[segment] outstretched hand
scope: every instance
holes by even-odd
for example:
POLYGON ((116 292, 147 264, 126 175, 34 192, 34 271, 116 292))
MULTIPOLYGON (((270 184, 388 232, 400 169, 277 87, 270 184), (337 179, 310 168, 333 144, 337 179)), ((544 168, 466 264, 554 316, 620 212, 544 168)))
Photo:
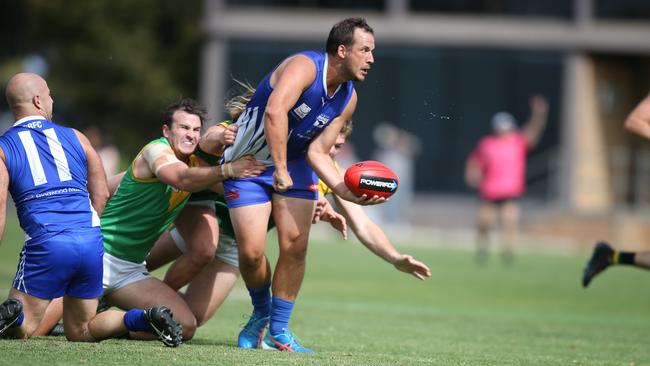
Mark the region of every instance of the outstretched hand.
POLYGON ((251 155, 247 155, 239 159, 230 163, 228 177, 233 178, 245 178, 258 176, 260 174, 266 169, 265 165, 259 162, 251 155))
POLYGON ((346 220, 344 216, 335 211, 327 199, 322 196, 317 202, 317 203, 312 222, 314 224, 318 223, 321 220, 329 222, 331 226, 342 234, 344 240, 347 240, 347 224, 346 220))
POLYGON ((396 267, 395 268, 403 272, 408 273, 417 278, 423 280, 431 276, 431 272, 429 268, 423 263, 414 259, 411 255, 401 255, 403 256, 392 264, 396 267))

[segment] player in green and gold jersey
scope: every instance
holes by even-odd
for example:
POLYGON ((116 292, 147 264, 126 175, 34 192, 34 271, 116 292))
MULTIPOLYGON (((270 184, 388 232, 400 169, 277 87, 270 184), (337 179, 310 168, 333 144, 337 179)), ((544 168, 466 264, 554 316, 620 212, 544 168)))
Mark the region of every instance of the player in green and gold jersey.
POLYGON ((138 154, 122 177, 101 218, 102 231, 104 235, 104 288, 106 301, 123 309, 138 308, 142 304, 166 304, 183 327, 183 339, 192 339, 196 326, 196 320, 182 298, 171 288, 161 281, 149 275, 144 262, 147 254, 158 238, 174 220, 186 203, 191 193, 213 187, 228 177, 249 177, 258 175, 265 168, 249 156, 223 166, 201 166, 193 153, 199 141, 204 112, 202 107, 194 100, 186 99, 168 106, 165 112, 162 129, 163 136, 148 143, 138 154))

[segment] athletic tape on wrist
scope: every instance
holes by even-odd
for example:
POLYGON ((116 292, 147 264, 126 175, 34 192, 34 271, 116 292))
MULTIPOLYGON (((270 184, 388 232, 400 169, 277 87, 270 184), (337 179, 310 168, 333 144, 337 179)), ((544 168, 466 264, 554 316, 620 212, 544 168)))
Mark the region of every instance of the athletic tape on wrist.
POLYGON ((234 171, 232 167, 232 163, 228 163, 227 165, 227 169, 229 177, 230 178, 234 177, 235 176, 234 171))
POLYGON ((224 165, 226 164, 224 164, 220 165, 220 167, 221 173, 223 178, 229 178, 226 175, 226 174, 224 170, 224 165))

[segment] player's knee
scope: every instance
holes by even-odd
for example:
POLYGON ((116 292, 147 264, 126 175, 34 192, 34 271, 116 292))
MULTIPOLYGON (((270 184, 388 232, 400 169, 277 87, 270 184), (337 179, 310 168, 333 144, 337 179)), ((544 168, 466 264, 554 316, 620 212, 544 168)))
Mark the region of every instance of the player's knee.
POLYGON ((196 316, 196 326, 197 328, 204 325, 210 318, 209 315, 205 314, 200 314, 196 316))
POLYGON ((282 250, 281 251, 281 255, 286 256, 290 258, 294 261, 304 261, 306 257, 307 253, 307 245, 292 245, 282 250))
POLYGON ((188 340, 192 339, 196 331, 197 327, 197 323, 196 319, 193 317, 190 319, 178 320, 181 325, 183 330, 182 335, 183 333, 183 340, 188 340))
POLYGON ((67 340, 73 342, 91 342, 95 340, 91 335, 87 325, 82 326, 78 326, 66 325, 64 328, 64 333, 67 340))
POLYGON ((265 260, 264 251, 240 251, 239 259, 239 263, 240 267, 247 268, 257 268, 265 264, 265 260))
POLYGON ((203 247, 196 248, 188 252, 189 258, 193 265, 198 267, 202 267, 206 265, 211 262, 214 258, 216 248, 212 246, 201 246, 203 247))

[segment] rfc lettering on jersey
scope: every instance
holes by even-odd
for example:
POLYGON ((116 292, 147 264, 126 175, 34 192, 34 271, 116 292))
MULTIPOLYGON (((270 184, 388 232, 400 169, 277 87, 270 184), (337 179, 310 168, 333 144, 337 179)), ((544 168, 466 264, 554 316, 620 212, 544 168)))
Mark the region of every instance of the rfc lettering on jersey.
POLYGON ((31 121, 33 122, 26 123, 24 126, 31 129, 42 129, 43 127, 42 121, 31 121))

